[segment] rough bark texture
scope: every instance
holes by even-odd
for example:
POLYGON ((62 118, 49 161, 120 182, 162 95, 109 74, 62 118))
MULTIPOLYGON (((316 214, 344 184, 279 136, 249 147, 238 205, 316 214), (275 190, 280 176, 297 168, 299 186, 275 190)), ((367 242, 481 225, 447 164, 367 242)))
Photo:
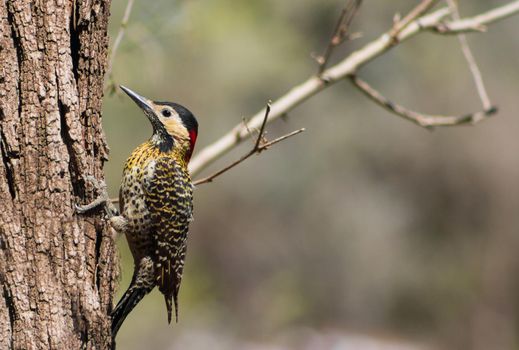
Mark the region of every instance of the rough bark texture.
POLYGON ((101 126, 101 102, 108 41, 107 28, 110 0, 0 0, 0 274, 0 349, 105 349, 110 347, 110 321, 108 317, 117 273, 114 242, 101 216, 87 217, 75 215, 74 203, 90 201, 94 195, 91 186, 83 181, 85 174, 102 178, 102 166, 107 157, 107 148, 101 126))

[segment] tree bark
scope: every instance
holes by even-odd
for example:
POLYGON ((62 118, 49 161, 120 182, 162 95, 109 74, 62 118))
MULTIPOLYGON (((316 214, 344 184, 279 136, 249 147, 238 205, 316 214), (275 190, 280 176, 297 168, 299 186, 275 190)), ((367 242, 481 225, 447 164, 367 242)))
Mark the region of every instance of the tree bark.
POLYGON ((101 106, 108 41, 107 30, 110 0, 1 0, 0 5, 0 227, 0 349, 105 349, 110 347, 111 340, 109 315, 118 271, 114 243, 101 214, 86 217, 75 214, 74 204, 94 199, 94 190, 83 179, 88 174, 102 180, 102 168, 108 152, 101 126, 101 106))

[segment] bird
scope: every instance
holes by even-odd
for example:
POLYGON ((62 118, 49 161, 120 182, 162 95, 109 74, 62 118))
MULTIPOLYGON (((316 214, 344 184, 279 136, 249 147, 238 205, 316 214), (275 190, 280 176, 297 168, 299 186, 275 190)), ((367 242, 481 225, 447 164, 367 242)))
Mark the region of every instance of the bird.
POLYGON ((188 109, 177 103, 152 101, 121 85, 120 87, 140 108, 151 124, 153 129, 151 138, 136 148, 125 162, 119 195, 120 212, 109 219, 114 230, 125 234, 134 262, 134 273, 129 286, 111 314, 112 320, 112 335, 114 339, 119 329, 128 315, 146 294, 157 287, 164 296, 167 312, 168 323, 171 323, 173 303, 175 308, 175 318, 178 323, 178 295, 182 277, 186 253, 189 224, 193 218, 193 187, 188 168, 188 164, 194 149, 198 134, 198 121, 188 109))

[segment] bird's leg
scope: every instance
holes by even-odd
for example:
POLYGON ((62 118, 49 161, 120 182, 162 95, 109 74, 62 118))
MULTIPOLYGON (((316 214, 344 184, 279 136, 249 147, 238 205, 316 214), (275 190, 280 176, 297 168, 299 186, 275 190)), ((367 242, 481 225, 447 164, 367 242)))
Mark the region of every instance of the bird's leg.
POLYGON ((99 181, 94 177, 89 175, 85 177, 85 180, 91 182, 99 194, 97 198, 92 202, 88 204, 84 205, 76 205, 76 213, 83 214, 100 206, 104 206, 104 209, 108 218, 111 218, 119 215, 117 208, 112 204, 108 195, 106 183, 103 180, 99 181))
POLYGON ((97 180, 94 176, 86 176, 84 180, 91 182, 99 194, 97 198, 92 202, 88 204, 84 205, 76 205, 76 209, 77 213, 82 214, 89 211, 99 207, 99 206, 103 206, 106 214, 107 219, 109 219, 110 224, 115 231, 119 233, 125 233, 128 223, 127 219, 124 216, 120 215, 117 209, 110 200, 107 190, 107 186, 105 182, 97 180))

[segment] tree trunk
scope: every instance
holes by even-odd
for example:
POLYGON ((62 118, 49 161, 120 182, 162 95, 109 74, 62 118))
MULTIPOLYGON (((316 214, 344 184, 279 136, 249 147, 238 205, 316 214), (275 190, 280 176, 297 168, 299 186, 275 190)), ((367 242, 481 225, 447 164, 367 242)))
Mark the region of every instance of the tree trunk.
POLYGON ((0 5, 0 138, 1 157, 0 166, 0 349, 107 349, 111 343, 109 311, 111 311, 117 266, 114 242, 101 215, 87 216, 75 215, 74 204, 92 200, 95 194, 91 186, 83 180, 87 174, 102 180, 102 168, 108 152, 101 126, 101 107, 108 40, 107 33, 110 0, 1 0, 0 5))

